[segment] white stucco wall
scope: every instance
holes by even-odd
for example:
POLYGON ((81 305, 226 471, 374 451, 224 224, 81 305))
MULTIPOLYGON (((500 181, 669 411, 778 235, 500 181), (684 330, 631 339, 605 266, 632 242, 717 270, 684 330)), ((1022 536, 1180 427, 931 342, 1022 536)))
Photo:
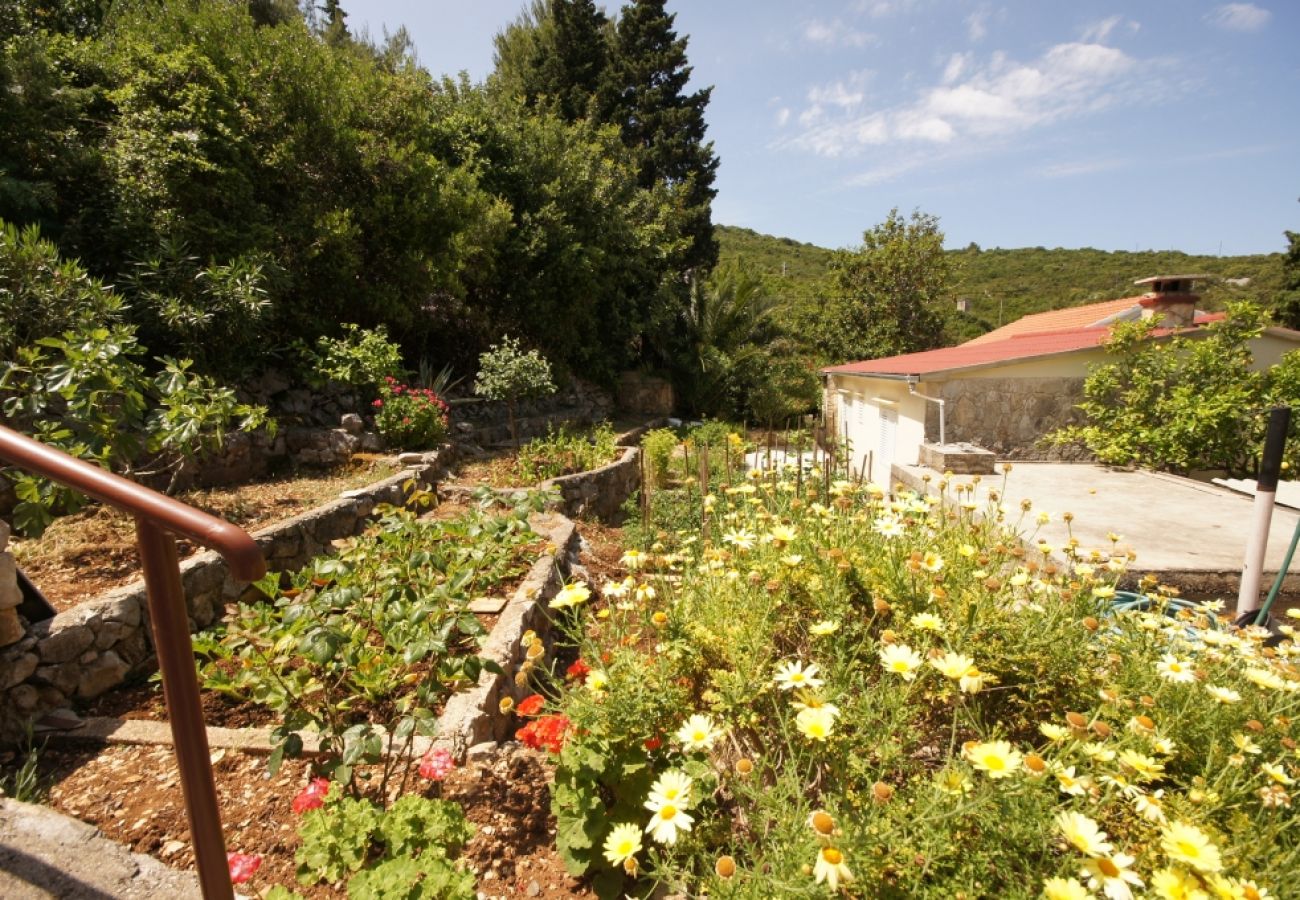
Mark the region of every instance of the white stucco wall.
POLYGON ((904 381, 890 379, 832 374, 828 380, 827 401, 834 404, 833 415, 839 438, 848 440, 851 452, 851 465, 854 472, 865 471, 866 478, 882 485, 888 485, 890 465, 898 463, 913 464, 917 462, 920 444, 924 441, 925 402, 910 394, 904 381), (892 428, 885 422, 892 419, 892 428))

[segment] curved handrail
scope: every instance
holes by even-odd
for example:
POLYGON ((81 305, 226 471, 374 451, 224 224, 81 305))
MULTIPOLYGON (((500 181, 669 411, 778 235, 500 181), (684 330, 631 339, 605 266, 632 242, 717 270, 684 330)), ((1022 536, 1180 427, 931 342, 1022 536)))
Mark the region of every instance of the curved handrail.
POLYGON ((189 822, 201 890, 206 900, 233 900, 233 891, 228 871, 218 798, 211 763, 175 542, 169 531, 221 553, 236 581, 255 581, 266 573, 266 564, 258 545, 241 528, 0 425, 0 459, 79 491, 133 516, 153 635, 189 822))
POLYGON ((243 529, 120 476, 0 425, 0 458, 29 471, 73 488, 108 505, 147 520, 219 553, 226 559, 232 575, 239 581, 254 582, 266 573, 266 564, 259 547, 243 529))

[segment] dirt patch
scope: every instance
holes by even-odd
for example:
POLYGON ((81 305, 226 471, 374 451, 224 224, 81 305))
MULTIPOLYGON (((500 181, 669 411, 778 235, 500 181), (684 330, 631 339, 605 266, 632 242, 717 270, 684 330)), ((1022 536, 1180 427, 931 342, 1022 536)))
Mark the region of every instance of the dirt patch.
MULTIPOLYGON (((20 567, 57 610, 65 610, 103 592, 135 580, 140 575, 132 517, 113 509, 96 505, 56 520, 40 539, 13 538, 11 546, 20 567)), ((395 474, 401 468, 389 457, 360 454, 346 467, 311 477, 279 477, 234 487, 197 490, 180 493, 176 499, 252 531, 298 514, 337 497, 340 492, 361 487, 395 474)), ((182 559, 199 549, 182 540, 178 545, 182 559)))
MULTIPOLYGON (((490 755, 455 769, 439 787, 410 772, 406 786, 460 802, 477 833, 462 855, 479 877, 479 891, 486 897, 539 897, 544 899, 591 896, 587 888, 567 875, 554 849, 555 822, 549 811, 549 785, 554 767, 544 754, 510 743, 490 755)), ((193 869, 194 859, 173 752, 169 747, 111 746, 85 749, 49 748, 41 754, 41 774, 51 782, 49 805, 98 827, 109 837, 180 869, 193 869)), ((311 898, 344 897, 343 888, 326 885, 304 888, 296 884, 297 816, 290 803, 311 775, 307 761, 287 761, 275 778, 267 777, 264 758, 221 749, 213 752, 214 770, 228 850, 262 855, 263 863, 250 887, 260 892, 275 884, 284 884, 311 898)))

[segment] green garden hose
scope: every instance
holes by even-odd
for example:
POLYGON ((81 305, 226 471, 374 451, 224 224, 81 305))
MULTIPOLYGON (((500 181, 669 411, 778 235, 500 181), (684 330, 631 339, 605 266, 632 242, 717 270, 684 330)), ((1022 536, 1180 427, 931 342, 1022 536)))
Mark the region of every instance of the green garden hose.
POLYGON ((1255 625, 1262 626, 1267 619, 1270 610, 1280 591, 1294 554, 1300 541, 1300 519, 1298 519, 1289 547, 1285 555, 1274 583, 1271 588, 1264 603, 1259 610, 1254 621, 1255 625))

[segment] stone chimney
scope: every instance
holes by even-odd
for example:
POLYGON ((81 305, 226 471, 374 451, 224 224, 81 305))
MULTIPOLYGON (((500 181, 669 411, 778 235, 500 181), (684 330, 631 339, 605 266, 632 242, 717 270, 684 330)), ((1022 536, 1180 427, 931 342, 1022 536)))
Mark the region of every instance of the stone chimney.
POLYGON ((1135 284, 1148 286, 1148 290, 1140 300, 1143 319, 1157 319, 1163 327, 1178 328, 1192 327, 1196 312, 1195 306, 1200 296, 1194 292, 1195 282, 1210 277, 1205 275, 1173 275, 1169 276, 1155 276, 1138 280, 1135 284))

